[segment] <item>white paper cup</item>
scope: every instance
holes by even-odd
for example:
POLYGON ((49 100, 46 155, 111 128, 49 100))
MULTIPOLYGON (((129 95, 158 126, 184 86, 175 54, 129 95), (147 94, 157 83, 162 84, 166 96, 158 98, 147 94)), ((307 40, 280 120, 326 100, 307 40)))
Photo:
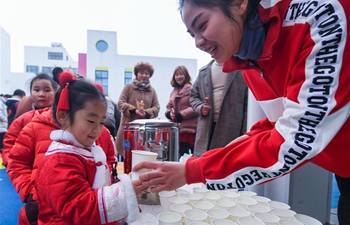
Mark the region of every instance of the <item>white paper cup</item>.
POLYGON ((241 225, 265 225, 263 224, 265 223, 260 220, 256 218, 252 217, 243 217, 238 219, 238 224, 241 225))
POLYGON ((191 193, 187 190, 179 188, 180 189, 176 189, 177 196, 179 197, 183 197, 188 194, 189 194, 191 193))
POLYGON ((209 223, 203 222, 197 222, 195 221, 188 224, 189 225, 211 225, 209 223))
POLYGON ((178 214, 173 212, 163 212, 159 214, 158 213, 157 219, 158 217, 159 225, 182 225, 182 219, 181 215, 178 214))
POLYGON ((182 213, 185 213, 183 212, 189 209, 192 209, 192 207, 187 204, 174 204, 170 206, 172 212, 174 212, 180 214, 183 218, 184 214, 182 213))
POLYGON ((248 210, 248 206, 251 205, 256 205, 257 203, 254 199, 250 198, 242 197, 244 198, 240 197, 236 199, 236 203, 238 208, 242 208, 243 209, 248 210))
POLYGON ((270 201, 269 200, 268 205, 271 209, 291 209, 291 207, 287 204, 282 202, 276 201, 270 201))
POLYGON ((171 212, 170 205, 171 207, 171 204, 169 200, 170 198, 175 196, 176 194, 177 193, 173 190, 174 191, 163 191, 158 193, 160 201, 161 207, 163 212, 171 212))
POLYGON ((239 193, 241 197, 246 198, 252 198, 252 197, 257 195, 257 193, 256 192, 248 191, 241 191, 237 192, 239 193))
POLYGON ((229 217, 229 213, 225 210, 216 208, 211 209, 207 210, 208 221, 211 223, 214 219, 227 219, 229 217))
POLYGON ((237 198, 241 197, 240 196, 237 192, 231 191, 224 191, 219 194, 221 195, 223 199, 229 200, 235 202, 237 198))
POLYGON ((214 204, 213 204, 210 202, 204 201, 203 200, 199 201, 193 202, 193 206, 194 208, 202 211, 205 212, 210 209, 214 208, 214 204))
POLYGON ((255 218, 259 219, 265 223, 265 225, 279 225, 280 218, 277 216, 270 213, 255 213, 254 216, 255 218))
POLYGON ((247 207, 248 211, 252 214, 250 215, 254 215, 254 213, 259 213, 257 212, 263 213, 267 213, 271 211, 272 210, 268 207, 263 205, 255 204, 257 205, 248 205, 247 207))
POLYGON ((257 201, 258 204, 262 205, 269 206, 268 203, 268 202, 272 200, 266 197, 255 195, 257 196, 252 196, 251 198, 257 201))
POLYGON ((237 223, 238 223, 238 219, 244 217, 249 217, 251 213, 246 210, 237 208, 231 208, 233 209, 228 209, 227 211, 229 214, 230 215, 229 218, 237 223))
POLYGON ((221 195, 215 193, 209 192, 208 193, 204 193, 203 196, 202 194, 203 200, 208 201, 214 204, 215 201, 221 199, 221 195))
MULTIPOLYGON (((134 168, 134 166, 141 162, 156 161, 158 154, 153 152, 146 151, 140 150, 132 150, 132 168, 134 168)), ((149 171, 151 171, 148 169, 142 169, 136 172, 132 172, 132 180, 138 180, 140 175, 149 171)))
POLYGON ((202 200, 202 196, 197 194, 188 194, 183 197, 187 198, 189 200, 188 204, 191 206, 193 206, 193 204, 194 202, 202 200))
POLYGON ((238 224, 232 221, 233 220, 225 219, 214 219, 211 223, 211 225, 236 225, 238 224))
POLYGON ((224 199, 220 199, 215 201, 214 202, 215 207, 226 210, 230 208, 234 208, 236 205, 236 203, 232 201, 224 199))
POLYGON ((291 220, 280 220, 278 224, 281 225, 304 225, 300 222, 291 220))
POLYGON ((193 189, 193 193, 196 194, 202 195, 206 193, 209 193, 209 190, 205 187, 194 187, 193 189))
POLYGON ((292 210, 286 209, 272 209, 270 213, 275 215, 279 217, 280 219, 287 220, 293 220, 296 214, 296 212, 292 210))
POLYGON ((188 224, 192 222, 206 222, 207 216, 208 215, 204 212, 200 210, 196 209, 189 209, 185 211, 184 210, 184 214, 185 224, 188 224))
POLYGON ((311 225, 322 225, 322 223, 316 219, 307 215, 301 214, 297 214, 295 215, 294 216, 295 220, 301 222, 302 224, 311 225))
POLYGON ((175 196, 170 198, 169 197, 169 201, 171 205, 176 204, 186 204, 190 201, 185 197, 179 197, 175 196))

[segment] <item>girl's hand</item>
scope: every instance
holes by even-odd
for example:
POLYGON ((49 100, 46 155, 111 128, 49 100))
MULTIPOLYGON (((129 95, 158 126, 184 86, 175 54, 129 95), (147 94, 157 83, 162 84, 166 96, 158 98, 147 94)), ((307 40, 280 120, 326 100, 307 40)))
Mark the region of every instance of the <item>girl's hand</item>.
POLYGON ((149 188, 147 187, 142 185, 142 181, 138 180, 134 180, 132 181, 132 185, 133 185, 136 196, 140 195, 141 194, 147 190, 149 188))

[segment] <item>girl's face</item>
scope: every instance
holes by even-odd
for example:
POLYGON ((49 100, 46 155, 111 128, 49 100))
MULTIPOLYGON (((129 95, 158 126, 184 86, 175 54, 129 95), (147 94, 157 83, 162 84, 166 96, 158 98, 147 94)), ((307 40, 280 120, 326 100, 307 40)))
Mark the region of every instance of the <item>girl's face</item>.
POLYGON ((69 125, 66 130, 73 134, 77 141, 84 146, 87 147, 91 146, 100 135, 102 132, 105 120, 106 120, 106 112, 107 108, 106 103, 100 100, 90 100, 85 103, 85 107, 75 113, 74 118, 74 123, 69 125))
POLYGON ((150 73, 146 70, 142 71, 138 71, 137 77, 137 81, 138 80, 142 82, 149 82, 150 77, 150 73))
POLYGON ((33 82, 31 92, 31 96, 36 107, 41 108, 49 107, 52 106, 54 99, 55 91, 50 81, 45 79, 38 79, 33 82))
POLYGON ((181 73, 177 72, 175 75, 175 77, 174 77, 176 82, 177 82, 178 85, 184 85, 185 81, 185 75, 181 73))
MULTIPOLYGON (((229 18, 222 12, 220 8, 209 8, 196 6, 190 3, 185 3, 182 9, 182 19, 190 34, 195 40, 195 44, 197 48, 210 54, 218 63, 222 63, 229 59, 231 56, 239 51, 243 32, 244 15, 246 7, 245 4, 236 5, 231 7, 231 11, 234 16, 235 21, 229 18)), ((242 1, 246 3, 246 0, 242 1)))

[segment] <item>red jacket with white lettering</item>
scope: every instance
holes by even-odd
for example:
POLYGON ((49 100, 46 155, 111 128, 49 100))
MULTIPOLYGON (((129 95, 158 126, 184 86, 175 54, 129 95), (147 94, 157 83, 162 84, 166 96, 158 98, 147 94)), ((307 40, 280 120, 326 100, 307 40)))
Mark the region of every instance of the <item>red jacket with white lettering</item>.
POLYGON ((234 57, 225 62, 223 68, 224 72, 229 72, 237 70, 244 70, 246 82, 260 105, 266 114, 266 118, 253 125, 248 133, 249 137, 232 143, 223 148, 210 151, 204 154, 201 158, 191 157, 186 164, 186 178, 188 183, 204 182, 213 187, 235 187, 242 188, 266 182, 286 174, 307 162, 311 162, 342 177, 350 177, 350 118, 350 87, 350 36, 348 32, 350 28, 350 1, 345 0, 293 1, 288 0, 276 1, 261 0, 259 10, 259 14, 262 22, 270 24, 267 34, 263 52, 257 62, 259 66, 254 66, 247 61, 234 57))

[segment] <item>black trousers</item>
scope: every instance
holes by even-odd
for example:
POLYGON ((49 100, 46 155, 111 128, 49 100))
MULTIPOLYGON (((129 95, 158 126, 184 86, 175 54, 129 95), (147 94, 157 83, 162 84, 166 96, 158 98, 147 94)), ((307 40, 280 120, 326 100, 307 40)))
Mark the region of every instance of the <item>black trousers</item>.
POLYGON ((189 148, 192 152, 193 155, 193 150, 190 144, 186 142, 180 142, 179 151, 179 157, 181 157, 185 153, 189 154, 189 148))
POLYGON ((340 225, 350 225, 350 178, 344 178, 337 175, 335 175, 335 176, 340 193, 340 195, 338 205, 337 213, 339 224, 340 225))

